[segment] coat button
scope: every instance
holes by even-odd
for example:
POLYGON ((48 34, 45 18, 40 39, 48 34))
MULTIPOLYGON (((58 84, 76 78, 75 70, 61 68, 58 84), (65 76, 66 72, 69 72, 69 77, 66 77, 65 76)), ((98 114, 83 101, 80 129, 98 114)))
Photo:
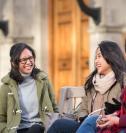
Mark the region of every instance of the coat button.
POLYGON ((16 110, 16 113, 22 113, 22 110, 16 110))
POLYGON ((15 112, 17 111, 13 110, 13 114, 17 113, 15 112))

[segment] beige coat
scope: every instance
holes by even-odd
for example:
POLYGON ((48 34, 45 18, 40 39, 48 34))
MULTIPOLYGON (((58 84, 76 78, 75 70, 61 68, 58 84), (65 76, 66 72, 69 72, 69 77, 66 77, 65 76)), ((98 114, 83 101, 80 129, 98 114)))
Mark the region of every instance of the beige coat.
MULTIPOLYGON (((97 92, 97 94, 95 97, 96 92, 94 88, 92 88, 91 92, 88 92, 86 96, 85 95, 82 101, 82 103, 77 113, 78 113, 79 116, 82 117, 89 114, 90 112, 91 114, 91 108, 93 108, 92 112, 93 111, 97 109, 101 109, 100 108, 104 107, 104 102, 108 101, 109 102, 113 103, 112 98, 116 98, 119 99, 121 91, 121 89, 120 84, 116 82, 116 84, 109 90, 104 94, 102 96, 101 94, 97 92), (102 107, 101 105, 102 102, 102 107)), ((102 113, 103 115, 104 111, 104 109, 102 112, 98 112, 97 114, 102 113)))

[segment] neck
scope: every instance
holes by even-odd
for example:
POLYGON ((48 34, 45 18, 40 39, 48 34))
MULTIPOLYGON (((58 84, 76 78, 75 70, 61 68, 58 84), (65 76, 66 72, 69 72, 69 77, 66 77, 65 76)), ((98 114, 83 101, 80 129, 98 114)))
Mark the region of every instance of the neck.
POLYGON ((23 73, 20 72, 23 77, 28 77, 32 74, 31 73, 27 74, 23 73))

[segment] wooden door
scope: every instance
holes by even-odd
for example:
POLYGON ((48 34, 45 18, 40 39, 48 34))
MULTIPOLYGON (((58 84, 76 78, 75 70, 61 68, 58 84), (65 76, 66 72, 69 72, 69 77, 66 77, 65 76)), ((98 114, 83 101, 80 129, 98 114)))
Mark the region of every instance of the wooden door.
POLYGON ((89 68, 88 64, 89 56, 89 44, 88 21, 88 17, 83 14, 80 10, 76 0, 50 0, 49 3, 49 10, 48 8, 49 14, 49 65, 49 76, 50 76, 54 86, 55 92, 57 99, 59 99, 60 90, 62 86, 79 86, 84 84, 85 79, 89 73, 89 68))

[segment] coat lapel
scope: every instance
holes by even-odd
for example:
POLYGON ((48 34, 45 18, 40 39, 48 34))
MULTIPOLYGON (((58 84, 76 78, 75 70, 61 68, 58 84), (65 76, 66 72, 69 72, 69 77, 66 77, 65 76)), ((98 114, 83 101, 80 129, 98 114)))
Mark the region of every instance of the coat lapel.
POLYGON ((38 99, 40 101, 43 88, 44 88, 44 85, 43 80, 39 81, 41 80, 37 81, 36 82, 37 91, 38 99))

